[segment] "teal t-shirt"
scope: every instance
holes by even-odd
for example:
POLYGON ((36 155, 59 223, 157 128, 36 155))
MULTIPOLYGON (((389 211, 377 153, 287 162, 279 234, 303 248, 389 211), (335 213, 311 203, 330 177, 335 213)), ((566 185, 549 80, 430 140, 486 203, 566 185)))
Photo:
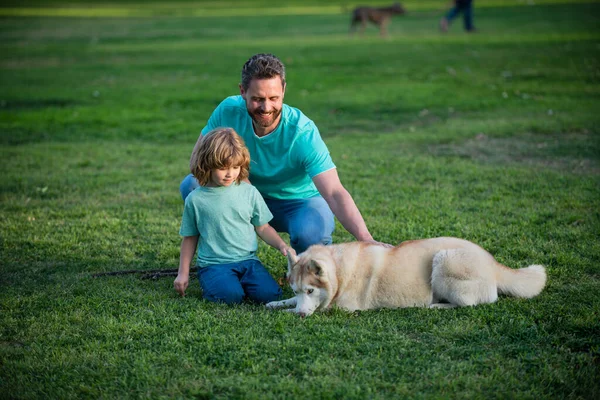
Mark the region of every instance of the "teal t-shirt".
POLYGON ((258 243, 254 227, 263 225, 269 222, 273 217, 260 194, 252 185, 243 182, 239 184, 233 184, 228 187, 198 187, 186 198, 180 231, 180 236, 199 236, 197 251, 197 266, 204 267, 211 265, 238 262, 250 259, 257 259, 256 252, 258 243))
POLYGON ((252 124, 252 120, 248 113, 244 99, 239 95, 226 98, 213 112, 202 132, 204 134, 218 127, 231 127, 243 138, 250 154, 250 181, 265 198, 284 199, 310 198, 320 195, 312 180, 313 177, 335 167, 327 147, 313 121, 308 118, 298 109, 283 104, 280 123, 274 131, 263 137, 256 136, 252 124))

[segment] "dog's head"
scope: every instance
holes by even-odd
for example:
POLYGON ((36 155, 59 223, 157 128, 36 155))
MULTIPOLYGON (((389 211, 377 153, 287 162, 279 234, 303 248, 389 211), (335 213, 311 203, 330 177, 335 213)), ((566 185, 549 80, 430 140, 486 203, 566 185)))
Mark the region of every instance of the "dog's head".
POLYGON ((297 256, 292 252, 288 251, 288 268, 287 279, 297 299, 296 309, 298 314, 304 317, 311 315, 315 311, 320 308, 324 308, 328 306, 333 296, 329 279, 329 271, 332 262, 330 252, 325 246, 317 245, 311 247, 303 253, 297 256))

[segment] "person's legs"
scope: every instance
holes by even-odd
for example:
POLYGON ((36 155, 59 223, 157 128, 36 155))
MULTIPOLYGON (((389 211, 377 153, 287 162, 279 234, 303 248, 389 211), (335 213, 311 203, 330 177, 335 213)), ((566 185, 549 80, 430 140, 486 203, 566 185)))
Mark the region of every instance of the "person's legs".
POLYGON ((183 180, 180 185, 180 192, 183 200, 186 201, 185 200, 190 193, 199 186, 199 184, 195 177, 191 174, 188 174, 183 180))
POLYGON ((199 268, 198 277, 203 292, 203 296, 206 300, 214 302, 222 302, 229 304, 241 303, 244 297, 244 291, 240 282, 241 273, 237 270, 238 264, 223 264, 199 268))
POLYGON ((457 16, 460 11, 459 7, 457 6, 456 6, 451 8, 448 12, 440 21, 440 28, 443 32, 447 32, 449 26, 453 19, 457 16))
POLYGON ((472 32, 475 30, 473 26, 472 5, 470 4, 466 6, 465 6, 462 11, 463 14, 464 28, 467 32, 472 32))
POLYGON ((276 231, 289 233, 290 237, 290 243, 294 249, 298 253, 305 251, 308 247, 314 244, 323 244, 327 245, 332 243, 332 234, 335 227, 334 216, 325 200, 322 197, 319 196, 307 199, 280 200, 272 199, 264 199, 274 217, 270 223, 276 231))
POLYGON ((455 6, 450 9, 446 15, 445 18, 450 22, 455 18, 456 18, 459 13, 461 12, 461 8, 457 6, 455 6))
POLYGON ((256 260, 247 260, 240 263, 240 269, 243 273, 240 282, 248 299, 261 304, 265 304, 269 302, 279 300, 282 295, 282 290, 260 261, 256 260))

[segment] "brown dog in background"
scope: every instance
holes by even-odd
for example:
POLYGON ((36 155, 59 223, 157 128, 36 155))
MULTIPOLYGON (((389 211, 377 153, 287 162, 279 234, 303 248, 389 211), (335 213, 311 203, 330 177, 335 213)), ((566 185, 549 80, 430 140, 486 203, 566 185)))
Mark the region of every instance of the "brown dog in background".
POLYGON ((362 6, 355 8, 352 14, 350 33, 354 33, 356 29, 356 25, 360 23, 361 25, 360 33, 363 34, 368 21, 372 22, 378 26, 382 37, 387 37, 387 26, 392 16, 405 14, 405 9, 397 2, 392 5, 387 7, 380 7, 378 8, 362 6))

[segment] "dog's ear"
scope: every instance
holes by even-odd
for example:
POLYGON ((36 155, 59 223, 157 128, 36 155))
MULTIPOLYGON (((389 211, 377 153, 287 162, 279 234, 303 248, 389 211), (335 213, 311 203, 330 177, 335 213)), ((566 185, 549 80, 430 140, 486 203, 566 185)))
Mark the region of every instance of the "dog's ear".
POLYGON ((291 273, 292 266, 297 263, 298 259, 296 253, 291 247, 287 247, 286 250, 288 262, 288 269, 287 274, 288 278, 291 273))
POLYGON ((315 260, 311 260, 310 263, 309 270, 314 271, 314 273, 318 276, 322 276, 323 274, 323 269, 321 265, 315 260))

